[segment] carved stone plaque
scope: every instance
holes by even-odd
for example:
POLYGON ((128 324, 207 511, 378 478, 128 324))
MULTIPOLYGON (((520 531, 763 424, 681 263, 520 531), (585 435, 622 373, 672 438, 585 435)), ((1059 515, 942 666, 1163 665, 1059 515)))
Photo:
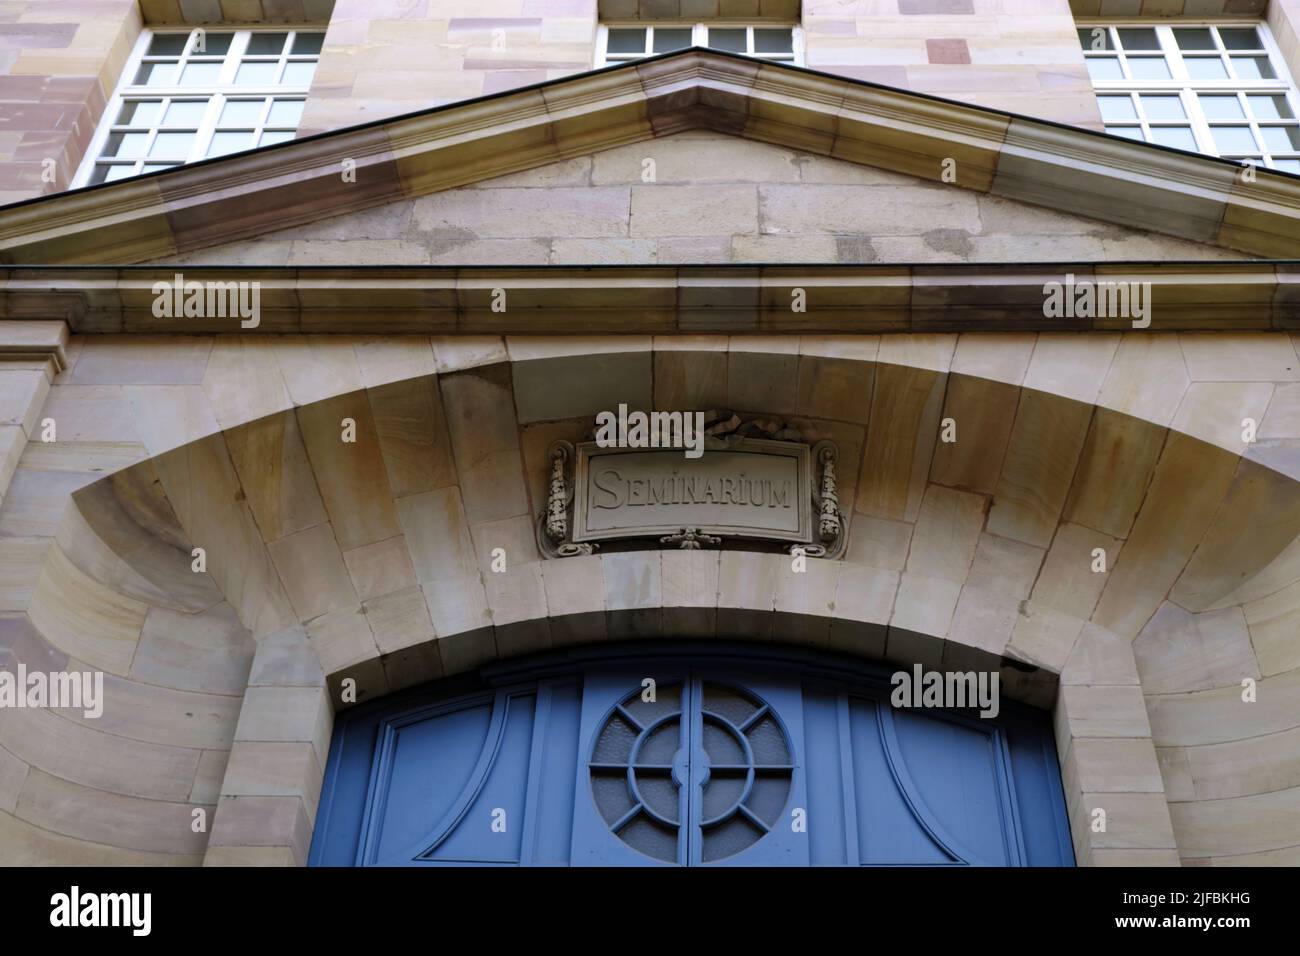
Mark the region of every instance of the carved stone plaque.
POLYGON ((680 449, 659 450, 602 448, 592 441, 577 445, 573 542, 644 536, 663 536, 686 528, 728 537, 747 537, 803 543, 812 542, 813 526, 810 448, 806 444, 747 438, 720 448, 708 448, 700 458, 688 460, 680 449))

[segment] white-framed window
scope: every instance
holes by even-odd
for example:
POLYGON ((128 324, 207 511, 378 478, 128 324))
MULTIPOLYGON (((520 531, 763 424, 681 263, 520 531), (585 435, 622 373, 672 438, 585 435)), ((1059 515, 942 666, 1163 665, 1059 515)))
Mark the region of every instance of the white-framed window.
POLYGON ((1107 133, 1300 174, 1300 100, 1281 56, 1265 24, 1256 22, 1183 22, 1158 26, 1148 22, 1078 22, 1078 34, 1107 133))
POLYGON ((280 28, 163 30, 145 31, 135 46, 74 181, 75 187, 105 182, 292 139, 297 128, 325 35, 320 28, 280 28))
POLYGON ((709 23, 661 23, 647 24, 643 23, 609 23, 601 25, 598 32, 595 66, 601 67, 696 46, 803 66, 803 33, 798 26, 766 23, 752 24, 723 22, 709 23))

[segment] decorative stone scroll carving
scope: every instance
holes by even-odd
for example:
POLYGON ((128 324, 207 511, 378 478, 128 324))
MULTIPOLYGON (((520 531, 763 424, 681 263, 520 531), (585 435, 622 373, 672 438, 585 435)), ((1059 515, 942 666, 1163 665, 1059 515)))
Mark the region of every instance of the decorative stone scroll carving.
POLYGON ((573 507, 574 493, 571 479, 572 463, 574 459, 574 446, 566 441, 560 440, 553 443, 548 450, 548 457, 551 462, 551 470, 546 509, 539 517, 537 524, 537 541, 542 555, 551 558, 590 555, 599 546, 589 543, 575 543, 570 540, 570 513, 573 507))
POLYGON ((822 440, 815 445, 812 452, 814 461, 820 469, 819 487, 813 492, 813 502, 818 514, 817 543, 803 548, 804 553, 810 556, 837 558, 842 555, 846 544, 844 520, 839 508, 836 471, 838 452, 837 446, 829 440, 822 440))

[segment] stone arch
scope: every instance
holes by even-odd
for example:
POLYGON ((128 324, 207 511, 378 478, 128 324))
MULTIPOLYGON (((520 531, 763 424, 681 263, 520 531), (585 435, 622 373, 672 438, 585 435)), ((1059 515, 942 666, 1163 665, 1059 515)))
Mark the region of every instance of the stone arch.
MULTIPOLYGON (((0 818, 15 840, 48 856, 125 862, 303 862, 340 680, 355 678, 362 699, 501 657, 578 642, 669 634, 772 637, 938 667, 1000 666, 1012 693, 1054 708, 1080 860, 1167 862, 1205 852, 1239 839, 1213 806, 1224 799, 1287 807, 1296 783, 1279 788, 1300 666, 1285 628, 1298 612, 1300 504, 1292 476, 1232 450, 1229 423, 1184 387, 1175 403, 1149 372, 1162 364, 1160 337, 1031 335, 804 338, 464 341, 432 372, 374 342, 375 373, 360 390, 332 372, 334 342, 292 346, 308 361, 287 377, 297 406, 262 415, 246 400, 244 414, 80 489, 67 507, 24 616, 6 621, 25 657, 104 669, 118 705, 101 726, 68 715, 4 716, 0 745, 31 768, 15 814, 0 818), (593 413, 621 400, 672 408, 725 407, 798 419, 847 451, 842 502, 853 515, 845 560, 812 562, 806 576, 786 574, 785 557, 753 551, 634 551, 542 562, 531 543, 546 446, 556 437, 578 437, 593 413), (1077 821, 1101 790, 1127 827, 1110 842, 1095 839, 1077 821), (1225 798, 1207 796, 1229 785, 1202 747, 1262 763, 1225 798), (1262 701, 1248 720, 1232 710, 1237 674, 1259 680, 1262 701), (508 575, 482 573, 494 546, 523 557, 508 575), (188 828, 192 807, 214 811, 211 839, 188 828), (1208 628, 1230 659, 1204 660, 1208 628), (343 418, 359 425, 355 446, 338 440, 343 418), (958 442, 939 440, 943 419, 955 418, 958 442), (191 571, 193 547, 206 549, 206 572, 191 571), (1090 570, 1095 547, 1107 552, 1107 572, 1090 570), (1219 622, 1240 623, 1227 641, 1219 622)), ((1285 831, 1257 852, 1286 860, 1285 831)), ((355 357, 371 342, 345 342, 355 357)))

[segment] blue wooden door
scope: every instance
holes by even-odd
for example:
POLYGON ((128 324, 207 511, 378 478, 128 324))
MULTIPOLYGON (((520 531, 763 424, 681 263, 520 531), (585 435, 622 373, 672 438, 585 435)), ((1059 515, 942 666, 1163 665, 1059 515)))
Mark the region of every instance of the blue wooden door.
POLYGON ((721 654, 543 660, 532 670, 516 666, 458 694, 430 686, 345 712, 337 721, 310 860, 317 865, 704 865, 1070 865, 1073 861, 1048 715, 1007 701, 995 720, 944 711, 900 711, 888 704, 888 671, 859 664, 851 669, 792 652, 780 660, 721 654))

